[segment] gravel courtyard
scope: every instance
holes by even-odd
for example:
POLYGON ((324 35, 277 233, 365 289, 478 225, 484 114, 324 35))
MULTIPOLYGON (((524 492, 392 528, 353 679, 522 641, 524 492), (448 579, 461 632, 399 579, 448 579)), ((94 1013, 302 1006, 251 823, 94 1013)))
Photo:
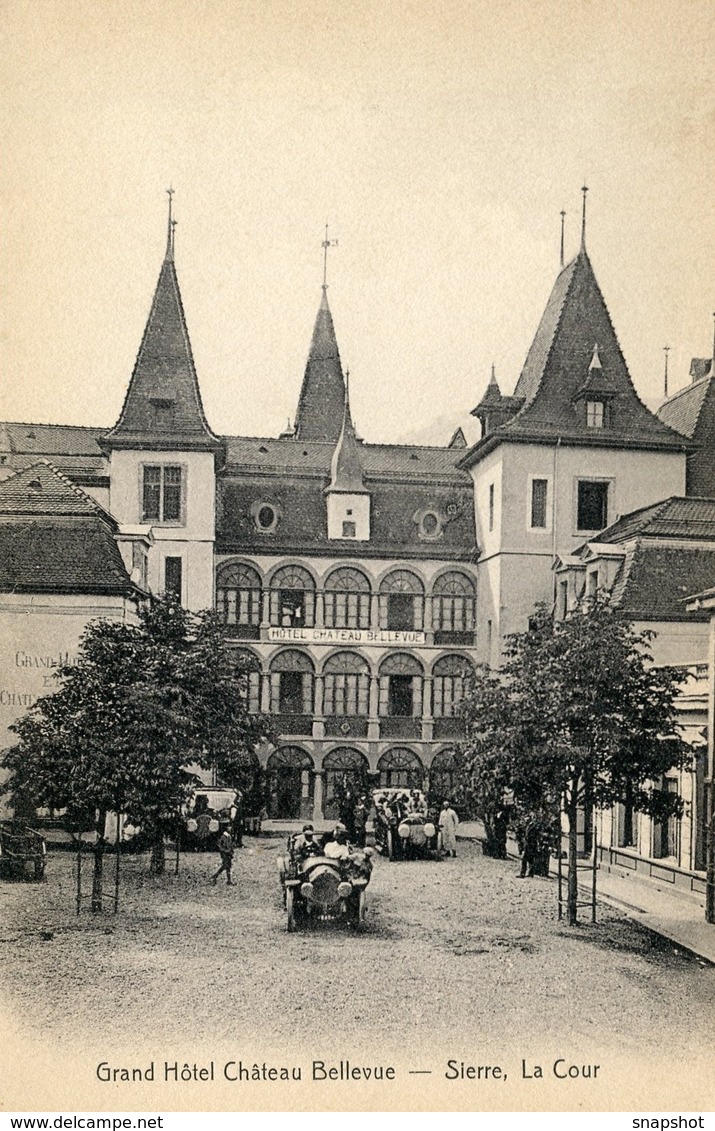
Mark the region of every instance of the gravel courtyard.
MULTIPOLYGON (((280 839, 247 839, 245 850, 236 852, 236 887, 212 886, 207 879, 216 865, 215 855, 182 855, 179 875, 149 876, 147 857, 124 857, 121 914, 74 915, 74 858, 66 852, 50 855, 45 884, 0 884, 3 924, 0 939, 7 1024, 24 1037, 59 1049, 81 1039, 99 1050, 149 1046, 154 1050, 179 1049, 228 1048, 254 1060, 268 1049, 302 1048, 307 1054, 340 1057, 364 1049, 411 1058, 414 1069, 432 1068, 433 1049, 476 1064, 505 1050, 525 1060, 564 1056, 575 1060, 637 1057, 659 1063, 667 1053, 684 1060, 708 1050, 715 997, 715 970, 680 952, 603 906, 597 924, 570 929, 556 922, 554 882, 545 879, 519 880, 513 862, 486 859, 475 843, 461 842, 457 860, 393 863, 376 857, 365 932, 359 936, 334 926, 288 935, 277 882, 276 859, 284 844, 280 839)), ((111 889, 114 861, 107 858, 106 888, 111 889)))

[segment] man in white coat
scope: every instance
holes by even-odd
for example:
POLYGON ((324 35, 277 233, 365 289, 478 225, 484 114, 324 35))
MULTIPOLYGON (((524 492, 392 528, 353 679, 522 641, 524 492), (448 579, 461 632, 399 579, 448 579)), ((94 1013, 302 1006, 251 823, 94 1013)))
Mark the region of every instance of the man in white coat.
POLYGON ((445 854, 456 858, 456 832, 459 821, 457 814, 451 806, 449 801, 445 799, 439 817, 439 826, 442 836, 442 849, 445 854))

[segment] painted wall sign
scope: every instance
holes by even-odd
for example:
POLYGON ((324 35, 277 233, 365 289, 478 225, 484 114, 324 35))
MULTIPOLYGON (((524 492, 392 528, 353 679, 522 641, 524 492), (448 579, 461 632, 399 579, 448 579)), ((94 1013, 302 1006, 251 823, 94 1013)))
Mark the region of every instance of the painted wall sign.
POLYGON ((320 644, 328 645, 347 644, 366 646, 417 646, 425 644, 425 633, 417 630, 401 630, 313 627, 299 627, 277 626, 268 628, 268 641, 279 643, 320 644))

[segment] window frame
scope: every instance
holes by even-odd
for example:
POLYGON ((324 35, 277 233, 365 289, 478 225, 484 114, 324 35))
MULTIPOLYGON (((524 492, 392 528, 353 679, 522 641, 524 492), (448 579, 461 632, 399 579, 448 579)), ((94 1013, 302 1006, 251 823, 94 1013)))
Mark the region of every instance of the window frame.
POLYGON ((596 533, 606 528, 611 520, 611 516, 613 509, 613 488, 614 482, 613 478, 602 476, 587 476, 579 475, 575 480, 574 500, 575 514, 575 530, 577 534, 588 533, 596 533), (600 486, 605 487, 605 520, 602 526, 580 526, 580 506, 579 499, 581 485, 600 486))
POLYGON ((552 529, 553 491, 552 475, 540 473, 533 473, 528 476, 526 527, 529 532, 537 534, 550 534, 552 529), (537 481, 545 483, 544 512, 544 525, 534 525, 534 485, 537 481))
POLYGON ((142 462, 139 466, 139 512, 141 522, 164 528, 174 528, 186 526, 187 522, 187 494, 188 464, 173 460, 169 462, 142 462), (179 513, 178 518, 165 518, 166 484, 165 480, 167 470, 178 470, 180 474, 179 493, 179 513), (159 504, 159 518, 150 517, 147 513, 145 505, 146 495, 146 472, 159 470, 159 504))

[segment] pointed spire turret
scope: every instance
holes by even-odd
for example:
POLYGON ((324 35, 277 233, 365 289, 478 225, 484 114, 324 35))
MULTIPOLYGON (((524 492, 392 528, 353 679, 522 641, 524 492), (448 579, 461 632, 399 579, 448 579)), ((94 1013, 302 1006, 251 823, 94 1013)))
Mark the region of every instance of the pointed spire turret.
POLYGON ((170 188, 166 254, 160 272, 150 311, 119 420, 115 426, 102 440, 104 447, 151 448, 157 450, 221 450, 222 444, 210 429, 205 416, 174 263, 174 236, 175 222, 172 211, 172 191, 170 188))
POLYGON ((312 338, 295 420, 295 438, 302 441, 313 440, 336 443, 342 429, 345 406, 345 384, 333 321, 327 298, 327 290, 323 289, 312 338))
POLYGON ((335 491, 353 493, 360 493, 364 491, 364 478, 359 446, 351 415, 349 396, 349 378, 346 374, 346 383, 343 422, 341 430, 331 463, 331 478, 328 491, 335 491))

